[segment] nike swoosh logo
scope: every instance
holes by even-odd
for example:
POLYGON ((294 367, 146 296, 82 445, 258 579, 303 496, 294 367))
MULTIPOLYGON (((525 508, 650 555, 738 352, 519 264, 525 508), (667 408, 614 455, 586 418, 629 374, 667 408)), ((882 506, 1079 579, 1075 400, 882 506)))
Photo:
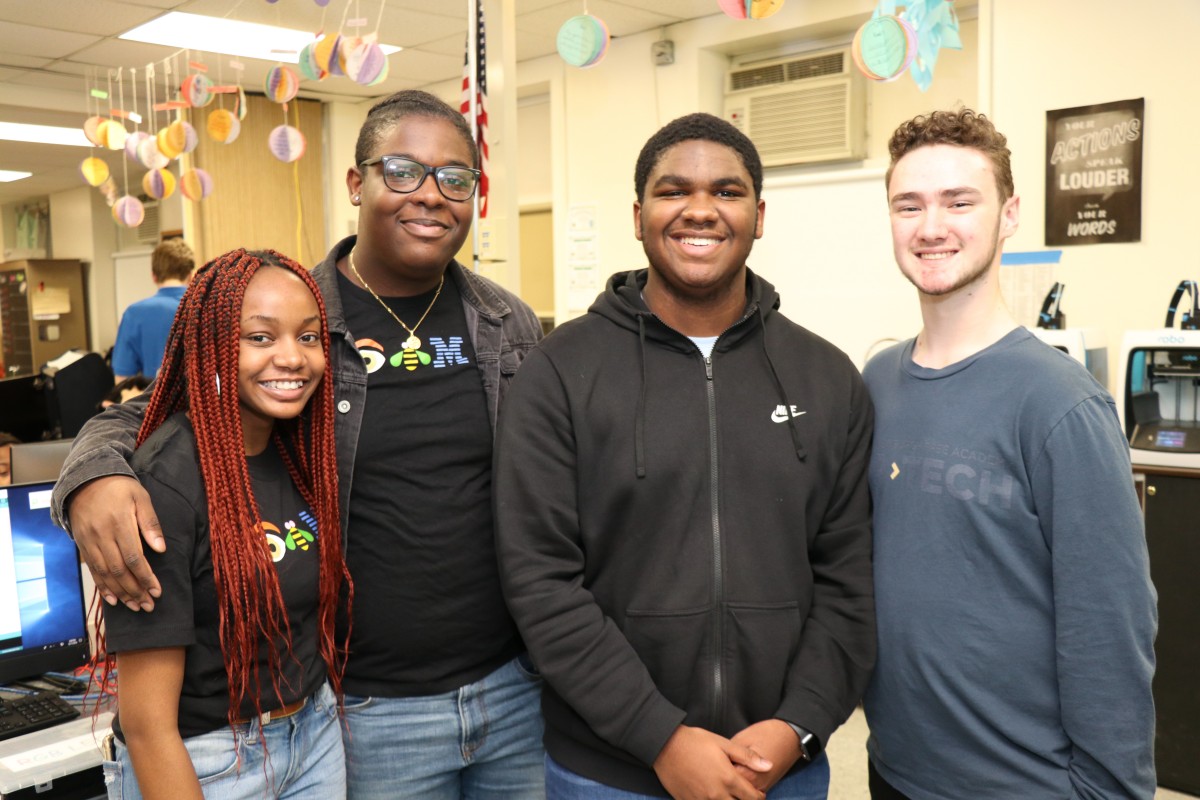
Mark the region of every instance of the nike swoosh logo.
MULTIPOLYGON (((787 413, 782 413, 777 410, 772 413, 771 418, 774 423, 782 423, 787 421, 788 417, 787 413)), ((791 413, 791 417, 797 417, 806 414, 806 411, 800 411, 791 413)))

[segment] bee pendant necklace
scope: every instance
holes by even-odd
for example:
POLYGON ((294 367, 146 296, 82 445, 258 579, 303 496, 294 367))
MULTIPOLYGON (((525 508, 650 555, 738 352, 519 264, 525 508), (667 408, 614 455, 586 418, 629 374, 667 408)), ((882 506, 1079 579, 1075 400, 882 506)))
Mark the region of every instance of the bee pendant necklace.
POLYGON ((432 309, 437 300, 444 285, 445 272, 443 272, 436 292, 431 302, 416 324, 412 327, 407 326, 370 286, 357 270, 354 261, 354 253, 353 248, 349 255, 348 262, 353 273, 358 280, 400 326, 408 332, 410 336, 402 343, 402 348, 406 350, 419 350, 423 342, 415 334, 416 329, 421 325, 432 309))

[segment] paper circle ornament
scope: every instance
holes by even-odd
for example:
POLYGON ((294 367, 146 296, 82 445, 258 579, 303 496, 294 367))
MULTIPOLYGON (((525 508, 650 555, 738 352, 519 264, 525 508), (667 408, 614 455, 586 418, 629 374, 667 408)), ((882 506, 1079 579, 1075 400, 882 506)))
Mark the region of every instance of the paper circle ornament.
POLYGON ((236 113, 239 120, 244 120, 247 114, 247 98, 244 90, 239 84, 237 94, 236 113))
POLYGON ((149 171, 143 176, 142 185, 145 194, 156 199, 165 199, 171 196, 175 190, 177 181, 173 173, 166 169, 155 169, 149 171))
MULTIPOLYGON (((378 85, 388 78, 390 65, 386 55, 384 55, 379 73, 372 79, 363 85, 370 86, 378 85)), ((363 79, 363 75, 360 73, 360 83, 363 79)), ((381 56, 382 54, 382 50, 380 50, 381 56)))
POLYGON ((896 16, 884 15, 868 20, 856 33, 852 47, 855 62, 869 79, 884 81, 895 79, 908 67, 915 55, 915 50, 910 48, 911 39, 908 34, 908 27, 896 16))
POLYGON ((178 136, 173 139, 170 133, 170 125, 161 129, 156 133, 155 138, 158 152, 168 160, 176 158, 182 153, 182 146, 185 142, 178 139, 178 136))
POLYGON ((268 98, 274 102, 281 103, 289 102, 297 95, 299 88, 299 80, 295 72, 287 67, 277 66, 269 69, 264 85, 264 91, 268 98))
POLYGON ((343 37, 338 46, 336 63, 338 68, 336 74, 341 74, 354 80, 357 73, 358 67, 361 63, 361 58, 355 60, 354 55, 355 51, 364 48, 365 44, 363 37, 353 36, 355 37, 343 37))
POLYGON ((764 19, 778 12, 782 7, 784 0, 718 0, 720 8, 726 15, 736 19, 764 19))
POLYGON ((294 162, 304 155, 306 148, 306 140, 302 133, 295 127, 288 125, 280 125, 273 129, 268 138, 268 146, 274 156, 279 160, 285 162, 294 162))
POLYGON ((179 187, 184 196, 193 201, 204 200, 213 190, 213 181, 207 172, 198 168, 185 171, 179 180, 179 187))
POLYGON ((166 166, 170 159, 160 151, 157 136, 147 135, 137 146, 137 161, 149 169, 161 168, 166 166))
POLYGON ((233 113, 224 109, 216 109, 209 114, 206 126, 209 137, 218 142, 229 144, 236 140, 240 132, 241 123, 233 113))
POLYGON ((148 134, 142 131, 134 131, 127 136, 124 148, 127 158, 138 163, 138 148, 142 142, 149 138, 148 134))
POLYGON ((110 119, 102 121, 97 128, 97 135, 104 147, 111 150, 119 150, 123 149, 129 133, 121 121, 110 119))
POLYGON ((609 39, 608 27, 599 19, 590 15, 585 14, 569 18, 559 29, 556 40, 557 51, 564 61, 573 66, 586 67, 596 64, 606 51, 609 39))
POLYGON ((194 107, 203 107, 212 102, 214 96, 211 91, 213 82, 204 74, 196 73, 185 78, 181 86, 180 93, 184 100, 194 107))
POLYGON ((337 65, 337 53, 341 39, 340 35, 334 34, 327 34, 317 41, 313 51, 314 60, 319 68, 329 74, 335 74, 334 69, 337 65))
POLYGON ((99 136, 98 129, 101 124, 108 121, 107 118, 100 116, 93 116, 86 119, 83 125, 83 130, 87 139, 93 144, 99 147, 104 146, 104 142, 99 136))
POLYGON ((85 180, 90 186, 97 187, 104 183, 109 177, 110 171, 106 162, 101 159, 94 157, 84 158, 80 165, 80 170, 85 180))
POLYGON ((302 76, 305 80, 320 81, 328 77, 328 72, 317 63, 315 51, 318 41, 313 41, 300 50, 298 62, 298 67, 302 76))
POLYGON ((367 46, 362 62, 355 80, 360 84, 366 86, 374 85, 382 80, 381 76, 386 77, 388 65, 387 57, 377 43, 372 43, 367 46))
POLYGON ((112 207, 112 216, 117 223, 128 228, 138 227, 144 219, 145 210, 142 202, 132 195, 124 195, 116 200, 112 207))

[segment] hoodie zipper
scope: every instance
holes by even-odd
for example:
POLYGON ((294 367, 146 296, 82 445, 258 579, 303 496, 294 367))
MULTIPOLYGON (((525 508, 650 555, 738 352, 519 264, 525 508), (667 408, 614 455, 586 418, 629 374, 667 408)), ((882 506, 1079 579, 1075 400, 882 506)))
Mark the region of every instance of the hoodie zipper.
MULTIPOLYGON (((724 692, 724 675, 722 667, 722 658, 724 635, 724 588, 721 528, 719 510, 719 483, 716 406, 712 354, 703 356, 708 414, 710 462, 710 498, 713 557, 713 582, 715 610, 713 628, 712 681, 713 697, 712 718, 717 725, 723 724, 724 692)), ((746 314, 719 334, 713 346, 713 352, 721 337, 754 316, 757 311, 757 303, 746 314)), ((652 312, 651 316, 668 329, 675 330, 652 312)))
POLYGON ((719 509, 717 426, 712 356, 704 357, 708 414, 710 461, 710 502, 712 530, 714 595, 716 611, 714 618, 714 648, 712 666, 713 703, 712 718, 716 724, 721 724, 724 686, 722 664, 724 616, 723 612, 724 592, 722 548, 719 509))

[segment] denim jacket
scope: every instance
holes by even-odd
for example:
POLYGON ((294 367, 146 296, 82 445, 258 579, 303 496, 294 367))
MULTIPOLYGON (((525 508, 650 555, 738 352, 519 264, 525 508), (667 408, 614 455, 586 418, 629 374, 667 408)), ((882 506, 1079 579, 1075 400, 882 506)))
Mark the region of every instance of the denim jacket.
MULTIPOLYGON (((540 340, 542 327, 530 307, 509 291, 452 261, 446 271, 459 288, 494 432, 500 403, 523 358, 540 340)), ((312 272, 325 303, 331 338, 330 368, 334 383, 341 522, 343 537, 348 528, 349 499, 367 389, 367 370, 347 325, 337 285, 336 263, 352 249, 357 239, 353 235, 339 242, 312 272)), ((86 482, 109 475, 135 476, 129 464, 145 407, 150 397, 150 391, 125 403, 116 405, 87 423, 76 438, 52 495, 52 515, 56 523, 69 532, 69 523, 65 513, 65 499, 86 482)))

